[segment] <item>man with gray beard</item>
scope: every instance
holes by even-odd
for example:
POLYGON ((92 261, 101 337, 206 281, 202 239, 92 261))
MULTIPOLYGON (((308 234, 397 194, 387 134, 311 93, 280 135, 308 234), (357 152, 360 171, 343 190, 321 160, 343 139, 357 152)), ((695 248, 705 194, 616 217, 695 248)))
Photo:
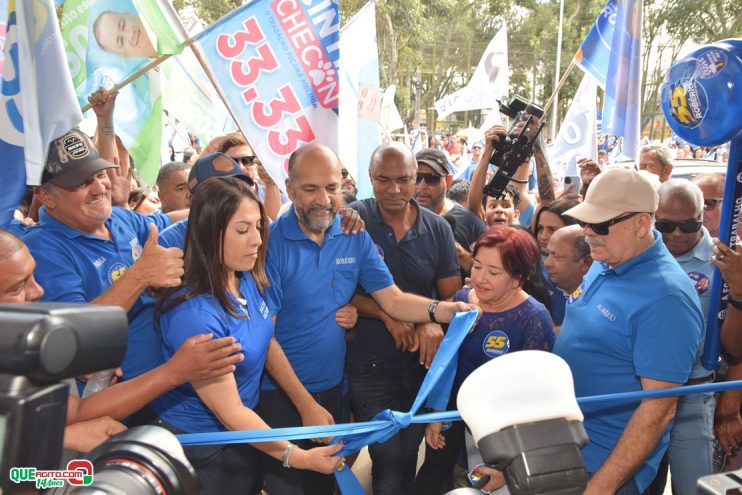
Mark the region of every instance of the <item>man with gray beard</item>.
MULTIPOLYGON (((356 312, 341 321, 335 313, 349 303, 359 285, 394 319, 413 323, 448 322, 456 311, 466 311, 473 306, 459 302, 442 302, 403 292, 395 284, 369 234, 343 235, 337 214, 341 199, 342 166, 334 152, 321 144, 307 144, 291 154, 288 166, 287 191, 293 204, 291 209, 271 224, 266 268, 270 284, 265 297, 276 314, 275 336, 269 347, 257 413, 273 428, 348 422, 349 400, 343 390, 343 382, 346 346, 345 331, 355 325, 356 312)), ((265 483, 268 493, 283 494, 332 495, 335 490, 333 476, 288 469, 278 461, 264 455, 265 483)), ((302 448, 312 447, 309 441, 298 442, 302 448)))

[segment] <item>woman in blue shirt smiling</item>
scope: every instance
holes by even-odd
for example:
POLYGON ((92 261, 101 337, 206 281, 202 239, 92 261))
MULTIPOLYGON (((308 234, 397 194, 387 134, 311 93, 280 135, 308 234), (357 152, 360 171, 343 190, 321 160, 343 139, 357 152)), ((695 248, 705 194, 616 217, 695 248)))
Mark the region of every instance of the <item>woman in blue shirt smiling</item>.
MULTIPOLYGON (((162 424, 174 431, 189 432, 264 429, 270 428, 253 410, 258 403, 260 379, 274 328, 271 311, 263 296, 264 289, 268 284, 265 268, 268 229, 266 212, 245 181, 232 177, 215 177, 201 184, 193 198, 189 217, 184 254, 185 268, 181 286, 164 293, 157 309, 163 345, 163 358, 169 359, 186 338, 199 333, 210 332, 216 337, 231 336, 243 345, 244 360, 236 365, 235 373, 178 387, 153 404, 162 424)), ((342 458, 333 455, 342 445, 303 450, 283 440, 252 445, 245 444, 185 447, 185 452, 194 468, 206 494, 241 493, 259 493, 262 487, 257 449, 283 461, 284 466, 330 473, 341 464, 342 458)))

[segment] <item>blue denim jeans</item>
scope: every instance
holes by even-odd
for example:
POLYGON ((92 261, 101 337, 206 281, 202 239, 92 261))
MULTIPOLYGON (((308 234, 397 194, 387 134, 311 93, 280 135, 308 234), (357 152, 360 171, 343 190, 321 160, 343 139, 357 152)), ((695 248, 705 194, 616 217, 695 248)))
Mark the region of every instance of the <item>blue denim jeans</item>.
MULTIPOLYGON (((379 361, 363 364, 347 363, 346 368, 349 382, 352 408, 357 421, 366 421, 372 419, 378 412, 388 409, 405 412, 410 410, 424 377, 424 368, 420 366, 416 359, 401 361, 379 361)), ((376 443, 369 446, 369 452, 372 463, 372 485, 374 495, 401 495, 411 493, 415 478, 418 449, 424 435, 425 425, 413 424, 382 444, 376 443)))
POLYGON ((696 483, 698 478, 713 473, 712 463, 714 434, 713 429, 715 402, 714 393, 704 393, 680 397, 677 404, 674 424, 670 436, 670 443, 668 449, 668 455, 674 495, 693 495, 697 494, 696 483))

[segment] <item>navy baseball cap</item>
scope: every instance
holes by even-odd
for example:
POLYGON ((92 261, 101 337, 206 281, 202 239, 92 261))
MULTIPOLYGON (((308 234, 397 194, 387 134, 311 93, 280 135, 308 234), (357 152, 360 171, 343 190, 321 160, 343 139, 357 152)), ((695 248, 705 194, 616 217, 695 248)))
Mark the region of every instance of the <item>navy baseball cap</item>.
POLYGON ((210 178, 223 176, 240 178, 246 182, 251 186, 255 186, 253 179, 245 174, 239 164, 232 157, 220 152, 214 152, 200 157, 191 169, 188 179, 188 188, 193 195, 197 186, 204 181, 210 178))

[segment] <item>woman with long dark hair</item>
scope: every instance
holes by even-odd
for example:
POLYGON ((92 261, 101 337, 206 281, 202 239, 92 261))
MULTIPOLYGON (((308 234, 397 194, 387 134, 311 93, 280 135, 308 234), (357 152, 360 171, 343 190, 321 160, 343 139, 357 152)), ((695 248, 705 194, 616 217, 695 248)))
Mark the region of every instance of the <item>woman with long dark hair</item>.
MULTIPOLYGON (((154 403, 160 424, 176 432, 210 432, 215 431, 265 429, 270 428, 253 410, 258 402, 260 379, 264 366, 269 343, 274 332, 271 307, 263 291, 269 284, 265 269, 268 234, 268 219, 264 208, 245 181, 234 177, 214 177, 199 185, 191 204, 184 251, 185 272, 180 287, 169 290, 161 296, 156 312, 163 340, 163 358, 168 359, 186 338, 199 333, 210 332, 219 337, 232 336, 242 344, 244 360, 236 365, 235 373, 178 387, 154 403)), ((244 444, 184 447, 185 452, 194 468, 206 494, 241 493, 260 493, 261 485, 258 450, 284 462, 284 466, 311 470, 328 474, 341 465, 343 459, 334 455, 342 445, 303 450, 285 440, 252 444, 244 444)))

